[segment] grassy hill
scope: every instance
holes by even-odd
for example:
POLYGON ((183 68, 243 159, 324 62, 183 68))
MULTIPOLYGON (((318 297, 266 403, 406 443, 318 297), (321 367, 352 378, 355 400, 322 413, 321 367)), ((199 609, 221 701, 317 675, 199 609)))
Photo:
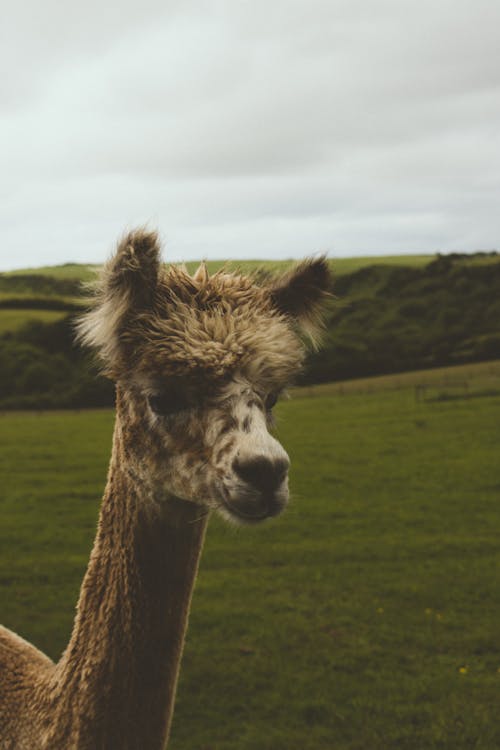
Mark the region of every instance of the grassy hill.
MULTIPOLYGON (((16 309, 30 312, 29 316, 21 313, 19 319, 46 320, 47 315, 37 314, 35 310, 60 309, 72 310, 81 302, 84 291, 82 285, 95 279, 100 266, 83 264, 68 263, 63 265, 24 269, 0 273, 0 309, 16 309)), ((401 266, 420 267, 426 264, 436 256, 426 255, 389 256, 330 259, 331 268, 336 277, 353 272, 374 263, 386 266, 401 266)), ((209 272, 213 273, 223 267, 245 273, 251 273, 258 269, 262 269, 268 273, 283 273, 295 262, 291 260, 260 260, 224 261, 207 261, 209 272)), ((0 331, 7 331, 7 320, 12 321, 13 331, 22 325, 12 316, 4 316, 3 325, 0 321, 0 331)), ((193 274, 199 264, 199 260, 186 263, 188 271, 193 274)))
MULTIPOLYGON (((500 364, 439 371, 306 388, 278 406, 278 436, 292 456, 292 505, 283 517, 255 529, 234 529, 212 519, 194 599, 171 742, 171 750, 424 750, 490 750, 500 747, 498 700, 500 688, 500 573, 499 526, 500 364), (425 400, 416 400, 415 384, 424 381, 435 390, 425 400), (469 382, 469 394, 452 385, 459 380, 469 382)), ((68 639, 80 582, 88 559, 109 457, 113 417, 111 410, 41 414, 15 413, 0 415, 0 600, 1 620, 57 659, 68 639)))
POLYGON ((28 308, 17 309, 0 309, 0 335, 11 332, 15 332, 32 323, 38 321, 45 323, 50 323, 60 320, 66 316, 66 311, 35 309, 28 308))
POLYGON ((498 255, 469 258, 443 256, 422 267, 370 266, 337 278, 334 289, 338 297, 329 322, 326 344, 322 351, 312 359, 308 377, 311 382, 336 380, 447 365, 457 363, 500 358, 500 264, 498 255))
MULTIPOLYGON (((331 258, 332 267, 337 274, 348 273, 368 265, 379 264, 421 266, 436 258, 434 254, 410 255, 391 255, 376 256, 367 256, 347 258, 331 258)), ((46 276, 61 280, 65 279, 85 281, 91 280, 99 269, 99 265, 69 263, 61 265, 16 270, 0 273, 0 277, 6 278, 31 275, 46 276)), ((233 261, 221 260, 207 261, 208 268, 211 274, 226 264, 231 268, 238 268, 245 272, 251 271, 262 267, 270 271, 278 271, 285 270, 296 261, 288 260, 273 260, 256 259, 252 260, 233 261)), ((185 264, 191 273, 198 267, 200 261, 190 261, 185 264)))
POLYGON ((23 276, 51 277, 60 280, 68 280, 88 281, 94 278, 96 272, 100 266, 89 264, 67 263, 62 265, 50 266, 46 266, 14 270, 1 273, 0 277, 9 278, 23 276))
MULTIPOLYGON (((70 312, 82 301, 82 284, 94 280, 100 266, 84 264, 68 263, 62 265, 23 269, 0 273, 0 334, 20 329, 26 322, 56 320, 60 315, 49 316, 46 311, 63 309, 70 312), (5 313, 4 310, 16 310, 20 313, 5 313)), ((426 255, 409 255, 405 256, 388 256, 330 259, 333 272, 337 276, 354 271, 374 262, 385 265, 422 266, 435 256, 426 255)), ((250 273, 262 268, 269 273, 282 273, 293 264, 292 260, 248 260, 238 261, 207 261, 209 272, 213 273, 223 267, 239 270, 244 273, 250 273)), ((199 260, 186 263, 189 272, 193 273, 199 265, 199 260)))
MULTIPOLYGON (((470 362, 500 358, 500 255, 480 253, 473 255, 436 256, 429 262, 428 256, 406 256, 379 258, 376 264, 365 265, 365 259, 330 259, 335 276, 334 294, 324 348, 310 358, 302 383, 319 383, 470 362)), ((0 404, 4 408, 25 407, 92 406, 112 404, 112 389, 101 380, 96 381, 90 358, 73 345, 72 316, 82 303, 80 279, 90 273, 89 268, 70 265, 52 269, 38 269, 39 273, 0 274, 0 404)), ((271 261, 263 266, 270 272, 285 269, 291 261, 271 261)), ((244 271, 255 270, 258 261, 236 263, 244 271)), ((210 263, 211 272, 221 264, 210 263)))

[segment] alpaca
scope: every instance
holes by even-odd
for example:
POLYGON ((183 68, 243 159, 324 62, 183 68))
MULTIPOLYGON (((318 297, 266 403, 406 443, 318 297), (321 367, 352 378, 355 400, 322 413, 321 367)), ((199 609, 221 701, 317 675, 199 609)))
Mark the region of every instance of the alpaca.
POLYGON ((72 634, 66 650, 56 665, 27 641, 0 627, 0 749, 5 750, 160 750, 166 748, 193 587, 210 511, 216 511, 232 522, 254 524, 279 514, 287 504, 289 459, 284 449, 270 433, 271 411, 281 390, 301 366, 308 342, 317 342, 330 281, 327 262, 322 258, 303 262, 279 279, 251 278, 222 271, 210 276, 203 264, 192 277, 183 268, 161 266, 157 234, 139 229, 125 236, 102 271, 90 309, 79 318, 79 340, 96 349, 106 374, 116 383, 116 416, 109 472, 101 506, 96 537, 81 588, 72 634))

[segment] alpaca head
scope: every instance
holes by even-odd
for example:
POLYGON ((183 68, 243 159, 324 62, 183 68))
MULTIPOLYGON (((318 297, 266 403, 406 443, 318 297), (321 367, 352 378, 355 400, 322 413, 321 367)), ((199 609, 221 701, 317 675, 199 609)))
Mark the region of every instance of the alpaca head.
POLYGON ((105 266, 98 283, 92 308, 79 319, 79 336, 83 342, 96 348, 104 365, 104 372, 117 383, 117 404, 124 456, 131 472, 153 489, 153 496, 159 499, 173 496, 219 510, 224 517, 250 523, 278 514, 287 504, 289 459, 284 449, 271 434, 272 409, 281 392, 299 370, 305 355, 307 338, 315 345, 321 330, 321 316, 331 279, 325 259, 306 261, 278 280, 263 280, 219 271, 210 277, 203 264, 193 276, 176 267, 164 268, 161 264, 157 235, 139 230, 128 234, 119 244, 116 253, 105 266))

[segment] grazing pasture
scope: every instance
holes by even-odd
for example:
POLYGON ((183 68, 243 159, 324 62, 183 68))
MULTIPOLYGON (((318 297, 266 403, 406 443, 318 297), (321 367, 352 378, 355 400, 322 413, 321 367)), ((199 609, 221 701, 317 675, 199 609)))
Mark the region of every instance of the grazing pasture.
MULTIPOLYGON (((211 521, 194 599, 170 747, 174 750, 492 750, 500 745, 500 405, 498 365, 490 365, 455 376, 470 383, 469 391, 453 388, 443 371, 434 376, 436 398, 415 399, 415 383, 378 379, 339 391, 339 384, 296 391, 277 408, 277 430, 292 459, 291 482, 293 501, 286 515, 260 528, 227 528, 215 518, 211 521)), ((111 411, 0 414, 0 620, 57 658, 69 637, 75 602, 94 534, 98 504, 105 481, 113 419, 111 411)))

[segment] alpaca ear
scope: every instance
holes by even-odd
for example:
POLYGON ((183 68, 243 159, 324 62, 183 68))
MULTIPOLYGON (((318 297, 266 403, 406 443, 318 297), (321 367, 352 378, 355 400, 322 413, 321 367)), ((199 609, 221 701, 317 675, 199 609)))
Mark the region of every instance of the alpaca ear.
POLYGON ((120 337, 125 320, 129 315, 152 307, 158 280, 160 265, 160 247, 157 233, 139 229, 126 234, 119 243, 115 253, 104 266, 96 283, 92 285, 93 297, 90 310, 82 315, 77 322, 77 337, 84 344, 95 348, 106 364, 108 370, 112 370, 117 355, 120 337))
POLYGON ((309 338, 314 349, 318 346, 324 327, 324 320, 326 309, 326 303, 331 294, 333 279, 326 257, 321 257, 316 259, 308 259, 299 264, 276 281, 271 288, 271 295, 274 305, 281 313, 294 319, 299 329, 304 334, 309 338))
POLYGON ((116 252, 104 267, 102 282, 105 287, 104 292, 113 295, 131 296, 130 302, 145 307, 151 299, 156 287, 160 265, 160 247, 157 233, 140 230, 136 230, 125 235, 119 243, 116 252))

